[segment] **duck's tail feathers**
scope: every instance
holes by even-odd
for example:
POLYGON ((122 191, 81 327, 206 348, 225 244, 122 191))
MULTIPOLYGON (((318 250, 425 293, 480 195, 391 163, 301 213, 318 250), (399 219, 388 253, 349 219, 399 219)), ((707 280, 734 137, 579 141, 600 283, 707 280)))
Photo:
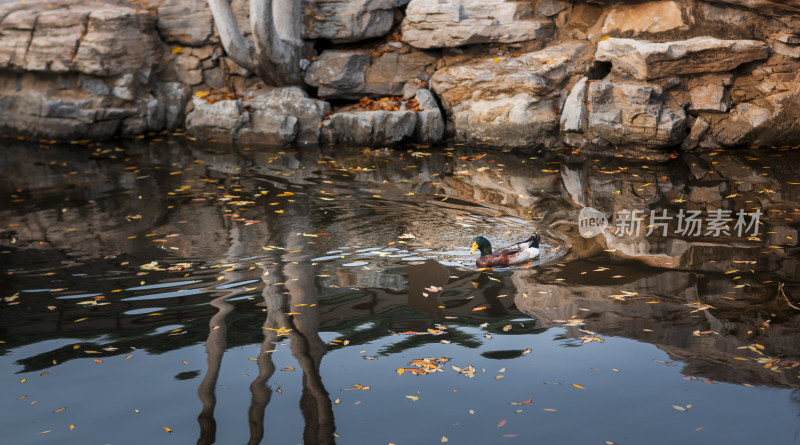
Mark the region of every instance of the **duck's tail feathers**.
POLYGON ((530 247, 539 248, 541 239, 541 236, 539 232, 536 232, 535 234, 528 239, 523 242, 524 244, 528 244, 529 246, 530 247))

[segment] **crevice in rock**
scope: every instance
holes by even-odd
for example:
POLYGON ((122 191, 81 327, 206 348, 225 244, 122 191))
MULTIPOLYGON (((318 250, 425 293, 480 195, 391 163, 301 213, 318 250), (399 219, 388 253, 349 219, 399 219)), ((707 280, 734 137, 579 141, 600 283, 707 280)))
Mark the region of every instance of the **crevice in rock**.
POLYGON ((611 62, 598 61, 594 61, 587 71, 585 76, 590 80, 600 80, 604 78, 611 72, 612 66, 611 62))

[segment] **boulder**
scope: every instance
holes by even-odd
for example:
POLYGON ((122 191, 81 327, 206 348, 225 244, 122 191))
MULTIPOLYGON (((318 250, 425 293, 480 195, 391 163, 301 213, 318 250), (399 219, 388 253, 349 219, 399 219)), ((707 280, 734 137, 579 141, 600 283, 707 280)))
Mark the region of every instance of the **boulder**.
POLYGON ((769 48, 766 43, 754 40, 723 40, 711 37, 696 37, 688 40, 659 43, 631 39, 609 38, 599 41, 595 58, 599 61, 612 62, 614 70, 631 75, 640 80, 644 80, 701 73, 729 71, 745 63, 765 59, 769 56, 769 48))
POLYGON ((690 104, 688 110, 694 112, 728 112, 730 99, 726 93, 725 87, 719 84, 705 84, 696 86, 689 91, 690 99, 690 104))
POLYGON ((108 139, 116 135, 123 120, 137 114, 138 110, 134 107, 122 108, 101 107, 94 100, 79 98, 54 98, 38 91, 28 91, 16 94, 0 94, 0 127, 0 131, 23 135, 38 139, 70 140, 79 139, 108 139))
POLYGON ((412 111, 391 111, 380 110, 376 111, 354 111, 335 113, 324 123, 328 142, 372 146, 381 146, 392 145, 411 140, 414 135, 417 123, 416 113, 412 111))
POLYGON ((280 114, 268 109, 259 109, 250 111, 250 120, 249 125, 246 125, 239 129, 237 136, 237 142, 242 145, 253 145, 257 144, 268 145, 284 145, 290 143, 295 139, 298 128, 298 119, 294 116, 286 114, 280 114))
POLYGON ((305 81, 310 85, 318 87, 318 96, 326 98, 358 99, 365 96, 374 97, 402 95, 405 83, 410 79, 415 78, 427 80, 432 73, 436 58, 422 51, 413 50, 408 52, 385 52, 374 58, 365 50, 329 50, 324 52, 308 68, 305 75, 305 81))
POLYGON ((410 0, 402 26, 403 41, 417 48, 429 48, 456 47, 470 44, 500 42, 507 43, 543 39, 553 35, 554 29, 552 21, 535 17, 532 3, 501 0, 444 0, 433 2, 426 0, 410 0))
POLYGON ((725 146, 736 146, 750 143, 757 137, 757 133, 771 127, 773 123, 773 114, 767 109, 751 103, 742 103, 733 108, 726 118, 714 126, 712 133, 717 142, 725 146))
POLYGON ((584 72, 588 65, 592 46, 586 41, 570 41, 535 52, 523 54, 518 57, 501 60, 496 58, 480 59, 443 68, 437 71, 432 78, 432 87, 441 99, 457 140, 495 145, 522 147, 539 144, 555 144, 559 119, 557 108, 562 102, 561 92, 567 79, 571 76, 584 72))
MULTIPOLYGON (((287 115, 296 118, 297 122, 296 134, 294 136, 294 142, 301 144, 319 144, 320 132, 320 125, 323 119, 331 110, 330 104, 323 101, 312 99, 301 89, 297 87, 287 87, 285 88, 277 88, 270 91, 260 90, 248 93, 245 97, 245 101, 249 106, 254 117, 259 113, 271 113, 277 115, 287 115)), ((286 125, 291 125, 289 120, 286 125)))
POLYGON ((209 44, 218 40, 215 34, 213 18, 206 2, 201 2, 189 0, 166 0, 157 10, 157 27, 162 39, 167 43, 190 46, 197 46, 209 44))
POLYGON ((306 0, 303 5, 304 37, 310 39, 327 39, 336 42, 348 42, 383 36, 388 34, 394 22, 396 9, 407 4, 409 0, 306 0))
POLYGON ((236 143, 248 145, 282 145, 292 142, 303 144, 315 144, 319 142, 320 127, 323 117, 331 110, 328 103, 310 99, 304 91, 297 87, 289 87, 248 92, 241 100, 222 100, 213 102, 193 97, 193 108, 186 118, 187 133, 196 138, 206 140, 211 139, 221 142, 236 143))
POLYGON ((587 84, 588 78, 582 77, 573 87, 568 96, 563 106, 560 121, 561 131, 567 133, 582 133, 586 127, 587 123, 587 108, 585 103, 586 99, 587 84))
POLYGON ((193 108, 186 118, 186 132, 195 138, 203 140, 214 140, 220 142, 231 143, 235 142, 239 129, 249 122, 249 114, 244 108, 244 104, 237 100, 222 100, 211 103, 197 97, 193 97, 193 108))
POLYGON ((682 16, 683 7, 674 1, 655 1, 646 3, 615 5, 609 9, 600 31, 605 34, 614 32, 619 33, 625 33, 629 32, 635 35, 646 33, 654 34, 688 27, 682 16))
POLYGON ((415 98, 417 100, 420 111, 417 112, 417 122, 415 126, 414 139, 416 143, 427 145, 433 144, 439 142, 443 138, 445 127, 444 119, 441 111, 433 95, 428 89, 421 88, 416 91, 415 98))
POLYGON ((165 117, 164 118, 164 128, 171 131, 183 126, 185 119, 185 109, 190 97, 191 90, 186 86, 178 82, 172 82, 160 83, 160 82, 155 85, 156 96, 164 106, 165 117))
POLYGON ((75 71, 102 77, 126 74, 135 74, 150 69, 155 61, 155 49, 157 38, 154 32, 154 18, 146 11, 118 7, 93 10, 89 16, 86 33, 77 47, 75 55, 75 71))
POLYGON ((680 143, 686 135, 684 131, 686 116, 683 110, 666 104, 662 96, 663 92, 660 86, 636 82, 595 81, 589 85, 587 97, 588 107, 588 131, 594 143, 618 145, 639 145, 649 147, 669 147, 680 143))
POLYGON ((697 147, 705 136, 711 125, 702 117, 697 117, 692 125, 689 135, 682 141, 681 148, 684 150, 691 150, 697 147))
POLYGON ((323 52, 307 69, 304 77, 305 83, 319 88, 318 94, 322 97, 329 97, 339 95, 340 90, 345 92, 361 88, 365 83, 365 77, 364 72, 370 63, 370 56, 366 51, 329 50, 323 52))

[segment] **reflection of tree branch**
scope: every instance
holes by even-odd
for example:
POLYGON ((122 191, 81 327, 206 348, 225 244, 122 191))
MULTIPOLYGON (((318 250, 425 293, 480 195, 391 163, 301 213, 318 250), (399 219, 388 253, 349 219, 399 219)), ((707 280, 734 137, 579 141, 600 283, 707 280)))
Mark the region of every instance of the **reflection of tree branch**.
POLYGON ((228 295, 222 296, 211 301, 211 305, 219 310, 209 321, 209 333, 206 345, 208 353, 207 363, 208 369, 202 381, 198 387, 198 395, 204 407, 198 417, 198 421, 200 425, 200 436, 197 443, 201 445, 211 444, 215 442, 216 424, 214 416, 214 411, 216 403, 215 388, 221 366, 222 360, 226 346, 226 339, 227 327, 225 321, 226 315, 233 310, 233 306, 225 300, 239 293, 235 292, 228 295))
MULTIPOLYGON (((203 407, 197 421, 200 425, 200 436, 197 441, 197 445, 206 445, 215 443, 216 429, 216 422, 214 416, 214 411, 216 404, 215 388, 226 346, 227 326, 225 322, 226 317, 235 308, 227 300, 242 293, 241 288, 216 298, 209 303, 218 310, 209 321, 209 332, 206 344, 208 354, 207 363, 207 371, 197 390, 203 407)), ((233 258, 239 257, 242 249, 246 248, 247 243, 242 239, 242 234, 237 226, 232 226, 230 233, 231 244, 228 250, 228 257, 233 258)))
POLYGON ((784 287, 784 283, 780 281, 778 288, 778 294, 781 295, 788 305, 792 308, 800 311, 800 307, 798 307, 791 303, 783 289, 784 287))
MULTIPOLYGON (((314 269, 308 262, 290 262, 283 267, 287 288, 291 295, 292 308, 302 308, 299 314, 293 316, 290 321, 293 329, 289 334, 293 355, 303 371, 303 391, 300 402, 300 406, 305 418, 304 443, 333 444, 333 435, 335 428, 330 397, 323 384, 319 369, 322 358, 326 351, 326 346, 319 336, 319 325, 318 294, 314 281, 314 269)), ((291 236, 287 247, 291 249, 303 240, 291 236)))
MULTIPOLYGON (((271 399, 271 389, 267 386, 267 382, 274 373, 276 367, 272 361, 272 353, 278 340, 277 329, 283 325, 283 307, 281 295, 275 291, 273 286, 266 282, 262 292, 267 310, 267 316, 262 327, 264 338, 261 345, 261 350, 257 360, 259 373, 250 386, 252 396, 251 405, 248 412, 248 418, 250 429, 250 438, 247 444, 252 445, 260 443, 264 435, 264 419, 266 407, 271 399)), ((265 268, 265 276, 269 275, 265 268)))

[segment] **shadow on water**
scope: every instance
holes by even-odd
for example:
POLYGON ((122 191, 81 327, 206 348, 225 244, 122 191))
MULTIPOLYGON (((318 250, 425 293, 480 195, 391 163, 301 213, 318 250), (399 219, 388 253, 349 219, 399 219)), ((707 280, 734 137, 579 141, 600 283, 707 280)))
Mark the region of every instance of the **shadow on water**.
MULTIPOLYGON (((240 347, 258 345, 256 376, 249 376, 248 443, 257 444, 276 432, 265 423, 267 409, 283 391, 274 355, 288 347, 301 375, 299 392, 293 392, 303 420, 303 443, 333 443, 342 427, 334 422, 334 408, 350 388, 334 401, 325 383, 336 379, 326 366, 339 366, 348 351, 357 348, 364 363, 402 357, 453 345, 453 354, 515 364, 531 352, 521 344, 555 329, 562 346, 577 346, 610 338, 628 339, 660 349, 679 365, 684 379, 800 390, 800 344, 800 261, 797 244, 800 219, 800 153, 796 150, 716 152, 670 156, 656 153, 624 157, 565 151, 532 156, 455 147, 426 151, 335 148, 217 151, 172 140, 81 147, 47 147, 13 144, 0 151, 0 264, 5 290, 0 322, 0 355, 14 358, 3 372, 37 373, 87 359, 108 360, 139 350, 155 356, 205 345, 207 365, 203 373, 183 371, 180 379, 191 383, 197 375, 199 444, 228 443, 217 434, 217 396, 222 380, 231 380, 222 365, 240 347), (472 237, 485 234, 497 246, 517 242, 537 230, 545 235, 540 259, 524 267, 477 270, 468 249, 472 237), (691 234, 675 214, 697 210, 709 225, 709 212, 726 211, 728 233, 715 233, 707 226, 691 234), (583 208, 596 209, 609 220, 606 229, 591 238, 582 236, 578 216, 583 208), (738 211, 761 214, 751 233, 738 234, 733 225, 738 211), (519 340, 494 346, 487 339, 519 340), (626 220, 632 209, 644 217, 626 220)), ((445 371, 435 361, 427 371, 445 371)))

